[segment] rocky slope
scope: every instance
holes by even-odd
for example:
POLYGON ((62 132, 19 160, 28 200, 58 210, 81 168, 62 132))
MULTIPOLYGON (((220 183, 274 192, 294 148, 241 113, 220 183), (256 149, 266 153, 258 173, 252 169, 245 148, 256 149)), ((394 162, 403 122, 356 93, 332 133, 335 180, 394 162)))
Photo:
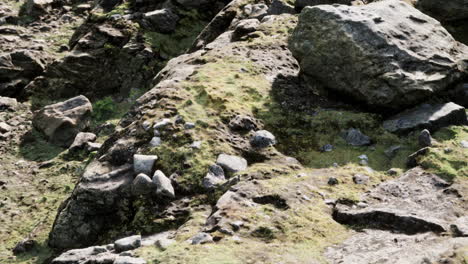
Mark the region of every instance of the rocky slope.
POLYGON ((468 263, 468 149, 467 91, 468 85, 468 48, 453 22, 465 19, 463 1, 453 1, 453 6, 434 1, 325 1, 247 0, 88 1, 30 0, 20 4, 9 0, 0 5, 0 95, 0 209, 0 263, 104 263, 468 263), (447 9, 455 14, 441 17, 447 9), (32 43, 42 43, 43 48, 35 48, 32 43))

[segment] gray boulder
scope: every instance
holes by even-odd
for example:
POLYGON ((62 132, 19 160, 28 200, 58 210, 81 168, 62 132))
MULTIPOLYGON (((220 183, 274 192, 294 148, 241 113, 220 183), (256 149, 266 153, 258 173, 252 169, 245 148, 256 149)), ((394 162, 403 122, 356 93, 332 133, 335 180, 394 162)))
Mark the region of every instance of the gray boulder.
POLYGON ((136 235, 132 236, 120 239, 114 242, 114 247, 116 252, 122 252, 135 249, 140 247, 141 245, 141 236, 139 235, 136 235))
POLYGON ((200 233, 191 238, 191 244, 194 245, 200 244, 211 243, 213 242, 213 239, 211 235, 207 233, 202 232, 200 233))
POLYGON ((84 96, 81 95, 59 103, 47 106, 36 113, 33 119, 33 123, 34 127, 45 134, 51 143, 68 148, 73 142, 77 134, 89 125, 89 121, 92 111, 92 106, 90 101, 84 96))
POLYGON ((133 157, 133 161, 134 171, 136 174, 143 173, 147 175, 151 175, 153 171, 153 168, 155 163, 158 158, 156 155, 143 155, 135 154, 133 157))
POLYGON ((353 177, 353 182, 356 184, 365 184, 369 181, 369 177, 365 175, 359 174, 355 174, 353 177))
POLYGON ((153 182, 155 185, 157 189, 156 188, 156 193, 161 196, 168 197, 172 199, 175 198, 175 193, 170 179, 165 176, 165 175, 162 171, 158 170, 157 170, 153 176, 153 182))
POLYGON ((403 1, 389 0, 377 2, 362 6, 324 5, 306 7, 300 15, 298 24, 290 39, 290 48, 300 63, 301 69, 306 78, 320 81, 328 88, 371 106, 379 108, 398 109, 412 105, 448 89, 466 76, 466 67, 462 61, 467 59, 467 47, 459 43, 434 19, 426 15, 403 1))
POLYGON ((224 154, 220 154, 217 159, 216 163, 220 166, 226 171, 230 173, 234 173, 242 171, 246 169, 248 165, 246 160, 244 158, 236 156, 224 154))
POLYGON ((75 249, 67 251, 63 253, 56 258, 52 260, 51 264, 81 264, 96 256, 107 253, 109 251, 104 247, 98 246, 94 246, 92 247, 85 248, 79 249, 75 249))
POLYGON ((256 131, 250 140, 250 144, 255 148, 264 148, 275 145, 277 143, 274 135, 268 131, 264 130, 259 130, 261 131, 256 131))
POLYGON ((137 258, 129 256, 118 256, 113 263, 114 264, 144 264, 148 263, 143 259, 141 258, 137 258))
POLYGON ((143 195, 148 194, 152 192, 156 189, 153 183, 151 178, 145 174, 141 173, 135 177, 135 178, 132 184, 133 192, 136 195, 143 195))
POLYGON ((4 122, 0 122, 0 133, 6 133, 12 130, 12 127, 6 123, 4 122))
POLYGON ((295 7, 296 11, 300 12, 301 10, 307 6, 324 5, 338 4, 349 5, 354 1, 352 0, 296 0, 295 3, 295 7))
POLYGON ((145 19, 150 23, 155 31, 163 33, 170 33, 174 31, 176 29, 177 23, 179 20, 179 16, 172 11, 171 9, 165 8, 166 9, 157 10, 150 12, 144 14, 145 19))
POLYGON ((433 131, 451 125, 467 125, 467 117, 465 108, 453 103, 447 103, 445 104, 438 104, 434 105, 426 104, 421 105, 403 112, 384 121, 383 126, 387 131, 394 133, 406 133, 413 130, 426 129, 433 131))
POLYGON ((81 132, 77 134, 71 146, 70 145, 69 151, 76 151, 81 149, 85 149, 88 145, 88 143, 93 142, 95 141, 97 137, 95 134, 87 132, 81 132))
POLYGON ((234 31, 234 38, 239 38, 250 33, 255 32, 260 25, 260 23, 258 19, 246 19, 239 22, 234 31))
POLYGON ((204 178, 202 182, 203 187, 207 189, 213 189, 222 184, 226 182, 226 180, 223 168, 218 165, 214 164, 209 167, 209 170, 207 174, 204 178))
POLYGON ((370 145, 371 143, 371 139, 367 136, 362 133, 359 129, 356 129, 352 128, 343 133, 343 137, 348 144, 354 146, 363 146, 370 145))
POLYGON ((4 97, 0 96, 0 111, 10 110, 10 111, 15 109, 17 105, 17 100, 14 98, 4 97))

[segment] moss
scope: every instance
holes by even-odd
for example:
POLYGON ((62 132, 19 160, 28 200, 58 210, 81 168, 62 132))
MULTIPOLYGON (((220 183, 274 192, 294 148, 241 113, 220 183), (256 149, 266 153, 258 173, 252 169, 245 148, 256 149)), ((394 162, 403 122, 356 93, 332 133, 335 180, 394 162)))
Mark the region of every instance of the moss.
POLYGON ((462 147, 460 141, 468 139, 468 128, 465 126, 451 126, 453 127, 444 128, 434 134, 434 138, 438 141, 433 148, 429 148, 429 153, 419 158, 418 163, 424 168, 440 176, 449 181, 453 181, 457 178, 468 177, 468 150, 462 147))
POLYGON ((107 16, 105 17, 110 17, 114 15, 125 15, 125 12, 131 8, 131 2, 129 1, 124 1, 123 3, 113 8, 112 10, 105 14, 107 16))
POLYGON ((46 138, 39 132, 34 129, 24 137, 19 149, 20 153, 23 158, 34 161, 38 161, 38 162, 50 160, 54 158, 64 151, 64 149, 48 142, 46 138))

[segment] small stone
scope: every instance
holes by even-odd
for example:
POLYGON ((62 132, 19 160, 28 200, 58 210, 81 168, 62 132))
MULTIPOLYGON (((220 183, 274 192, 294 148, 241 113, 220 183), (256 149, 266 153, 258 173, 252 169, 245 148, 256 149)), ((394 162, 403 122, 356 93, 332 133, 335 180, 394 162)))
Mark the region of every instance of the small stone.
POLYGON ((387 173, 387 174, 391 176, 395 176, 398 175, 398 170, 393 168, 392 168, 388 170, 387 173))
POLYGON ((255 119, 249 116, 242 115, 238 115, 236 116, 230 120, 229 124, 229 128, 235 131, 249 131, 257 128, 257 123, 255 119))
POLYGON ((274 135, 268 131, 264 130, 259 130, 254 133, 250 140, 250 144, 255 148, 266 148, 268 147, 276 144, 276 140, 274 135))
POLYGON ((138 174, 143 173, 147 175, 151 175, 153 170, 154 165, 156 161, 159 158, 155 155, 143 155, 135 154, 134 157, 134 172, 138 174))
POLYGON ((185 122, 183 117, 179 115, 177 117, 176 115, 175 122, 177 124, 183 124, 185 122))
POLYGON ((143 195, 148 194, 155 190, 155 186, 153 183, 151 178, 145 174, 141 173, 137 175, 133 181, 132 186, 133 193, 136 195, 143 195))
POLYGON ((151 129, 151 125, 152 125, 150 121, 146 120, 148 121, 144 121, 142 124, 142 126, 145 131, 149 131, 151 129))
POLYGON ((10 110, 14 110, 16 108, 17 104, 17 100, 14 98, 4 97, 0 96, 0 111, 10 110))
POLYGON ((368 166, 369 164, 367 160, 360 160, 359 163, 361 166, 368 166))
POLYGON ((369 181, 369 177, 361 174, 355 174, 353 177, 353 182, 356 184, 365 184, 369 181))
POLYGON ((432 139, 430 131, 426 129, 422 130, 418 138, 418 142, 420 147, 422 148, 427 147, 431 147, 432 145, 432 139))
POLYGON ((192 236, 191 243, 193 245, 209 243, 212 243, 213 241, 213 239, 211 235, 207 233, 202 232, 200 233, 199 233, 193 237, 192 236))
POLYGON ((184 129, 188 130, 193 129, 196 127, 195 123, 188 122, 184 124, 184 129))
POLYGON ((166 177, 164 173, 162 171, 158 170, 157 170, 153 176, 153 182, 156 186, 157 189, 156 192, 158 195, 167 197, 171 198, 175 198, 175 193, 170 179, 166 177))
POLYGON ((328 180, 327 184, 330 185, 337 185, 339 183, 337 179, 338 178, 332 177, 331 176, 328 180))
POLYGON ((363 154, 364 155, 360 155, 358 158, 361 160, 365 160, 368 161, 369 159, 367 155, 363 154))
POLYGON ((135 249, 140 247, 141 245, 141 236, 139 235, 135 235, 133 236, 132 236, 120 239, 115 241, 114 243, 114 247, 117 253, 135 249))
POLYGON ((226 181, 223 168, 216 164, 212 164, 214 165, 211 165, 207 174, 204 178, 202 182, 202 185, 207 189, 213 189, 220 185, 224 184, 226 181))
POLYGON ((97 137, 95 134, 87 132, 81 132, 77 134, 72 144, 69 149, 71 151, 75 151, 86 148, 87 144, 87 143, 95 141, 97 137))
POLYGON ((468 141, 464 140, 463 139, 460 143, 461 147, 464 148, 468 148, 468 141))
POLYGON ((174 239, 163 238, 156 240, 155 244, 158 248, 162 250, 166 250, 168 247, 176 242, 174 239))
POLYGON ((365 135, 358 129, 351 128, 344 133, 343 137, 348 144, 354 146, 366 146, 371 144, 371 138, 365 135))
POLYGON ((190 148, 195 149, 201 149, 202 141, 194 141, 190 146, 190 148))
POLYGON ((93 142, 87 142, 86 147, 86 148, 88 152, 93 152, 99 150, 101 148, 102 144, 93 142))
POLYGON ((453 151, 453 149, 449 148, 444 148, 444 153, 447 154, 454 152, 453 151))
POLYGON ((230 224, 232 227, 234 231, 236 231, 240 230, 241 227, 244 226, 244 222, 242 221, 233 221, 235 222, 231 222, 230 224))
POLYGON ((149 142, 150 146, 155 147, 157 147, 161 145, 162 143, 162 139, 159 137, 153 137, 150 142, 150 144, 149 142))
POLYGON ((12 130, 12 127, 6 123, 4 122, 0 122, 0 133, 6 133, 12 130))
POLYGON ((170 124, 171 124, 171 123, 170 119, 163 119, 163 120, 157 123, 152 127, 157 130, 161 130, 162 129, 170 124))
POLYGON ((334 148, 333 145, 329 144, 327 144, 323 146, 320 148, 321 153, 322 152, 329 152, 333 151, 334 148))
POLYGON ((17 244, 14 248, 13 250, 13 254, 16 255, 22 254, 30 251, 34 249, 34 248, 37 244, 36 240, 26 239, 17 244))
POLYGON ((245 170, 248 166, 247 162, 244 158, 236 156, 224 154, 220 154, 217 159, 216 163, 222 167, 222 168, 228 172, 233 173, 239 172, 245 170))
POLYGON ((118 256, 113 263, 114 264, 147 264, 147 263, 144 259, 140 258, 136 258, 128 256, 118 256))

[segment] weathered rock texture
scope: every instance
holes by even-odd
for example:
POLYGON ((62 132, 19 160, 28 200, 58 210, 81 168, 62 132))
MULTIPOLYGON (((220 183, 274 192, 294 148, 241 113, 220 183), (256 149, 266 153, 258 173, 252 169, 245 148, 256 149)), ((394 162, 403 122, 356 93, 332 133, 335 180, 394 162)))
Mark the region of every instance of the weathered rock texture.
POLYGON ((305 8, 300 16, 299 23, 290 40, 290 48, 300 63, 303 74, 321 82, 329 89, 349 96, 370 106, 397 109, 412 105, 450 88, 465 76, 466 64, 461 61, 467 59, 467 47, 455 41, 451 35, 435 20, 402 1, 383 1, 357 7, 324 5, 305 8))

